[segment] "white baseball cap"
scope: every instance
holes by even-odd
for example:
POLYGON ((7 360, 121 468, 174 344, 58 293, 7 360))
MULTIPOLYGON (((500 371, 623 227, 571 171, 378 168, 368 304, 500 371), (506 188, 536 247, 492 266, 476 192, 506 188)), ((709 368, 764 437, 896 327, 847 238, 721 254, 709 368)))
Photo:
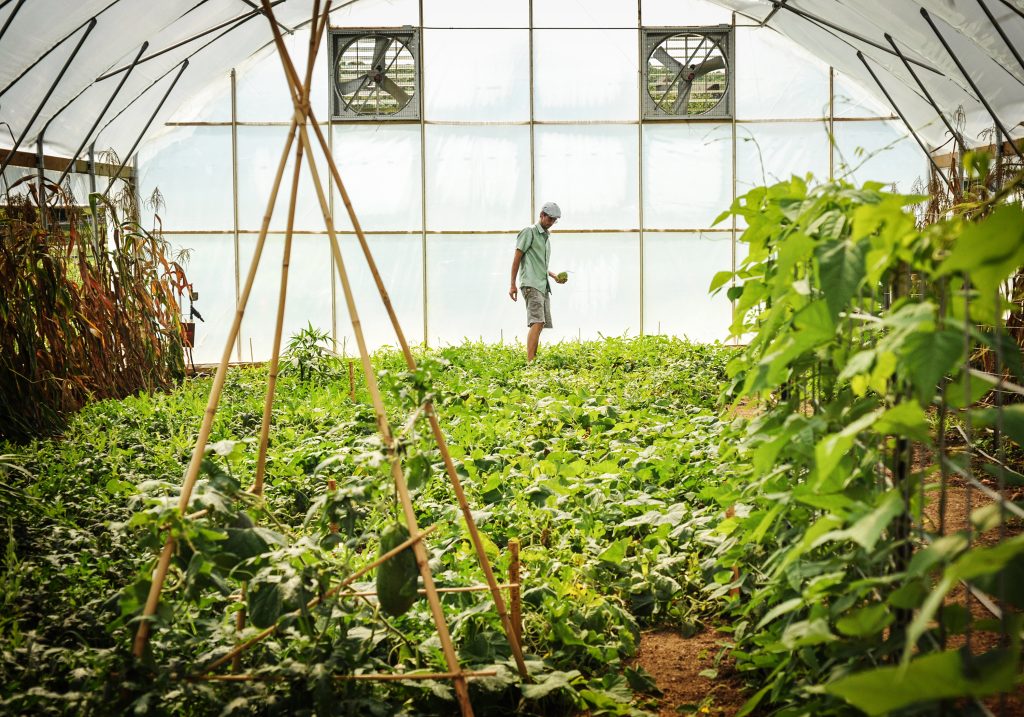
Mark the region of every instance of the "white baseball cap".
POLYGON ((557 219, 561 217, 561 211, 558 205, 553 202, 547 202, 541 207, 541 212, 553 218, 557 219))

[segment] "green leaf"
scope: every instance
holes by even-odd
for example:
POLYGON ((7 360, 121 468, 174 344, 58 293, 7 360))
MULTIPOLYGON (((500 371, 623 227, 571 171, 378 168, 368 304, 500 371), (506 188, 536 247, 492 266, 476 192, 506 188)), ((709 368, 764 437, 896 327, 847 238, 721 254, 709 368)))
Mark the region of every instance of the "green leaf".
POLYGON ((663 696, 662 690, 657 687, 654 677, 641 666, 637 665, 635 669, 630 667, 624 668, 624 673, 629 685, 634 691, 657 696, 663 696))
POLYGON ((719 271, 714 276, 708 290, 710 292, 714 292, 719 289, 727 283, 732 280, 735 275, 732 271, 719 271))
POLYGON ((879 633, 893 622, 894 618, 887 605, 880 603, 860 608, 844 615, 836 623, 837 630, 845 635, 853 637, 865 637, 879 633))
POLYGON ((939 381, 950 372, 963 355, 964 341, 962 334, 949 329, 939 331, 915 333, 906 338, 899 350, 903 365, 915 389, 918 400, 922 405, 929 405, 936 394, 939 381))
POLYGON ((558 690, 572 689, 571 682, 577 680, 580 676, 580 671, 572 670, 568 672, 553 671, 545 675, 539 675, 535 684, 521 684, 520 686, 523 697, 530 700, 539 700, 558 690))
POLYGON ((924 442, 928 441, 930 437, 926 416, 920 405, 911 401, 905 401, 887 410, 878 418, 873 427, 879 434, 902 436, 924 442))
POLYGON ((961 653, 952 651, 931 654, 913 660, 905 667, 882 667, 844 677, 825 685, 826 692, 838 696, 870 715, 882 715, 918 703, 962 696, 980 697, 1012 690, 1016 681, 1016 651, 1003 650, 993 654, 982 671, 967 663, 961 653))
POLYGON ((796 597, 782 602, 776 605, 764 615, 757 625, 757 630, 759 630, 780 616, 786 614, 803 606, 805 602, 802 597, 796 597))
POLYGON ((424 454, 417 454, 408 459, 407 463, 405 476, 409 489, 414 490, 418 489, 426 485, 429 480, 431 473, 431 465, 429 460, 424 454))
POLYGON ((965 273, 969 275, 972 286, 977 292, 971 303, 971 317, 983 324, 994 324, 998 313, 1001 309, 1001 283, 1024 264, 1024 209, 1014 204, 1004 204, 995 209, 989 216, 979 222, 966 224, 950 254, 940 266, 938 272, 940 276, 955 273, 965 273))
POLYGON ((1000 408, 979 409, 970 411, 970 415, 974 425, 994 429, 1001 429, 1005 435, 1010 438, 1020 446, 1024 446, 1024 404, 1014 404, 1000 408))
POLYGON ((632 542, 630 538, 623 538, 614 542, 598 555, 599 560, 610 562, 617 565, 620 564, 625 557, 629 544, 632 542))
POLYGON ((824 292, 830 315, 833 320, 844 310, 858 289, 865 274, 865 259, 866 245, 843 240, 820 245, 816 251, 819 267, 819 275, 822 292, 824 292))
POLYGON ((824 436, 815 447, 815 460, 819 483, 823 482, 829 478, 842 459, 854 445, 857 434, 871 426, 877 419, 881 413, 881 408, 863 416, 847 425, 842 431, 824 436))
POLYGON ((873 550, 882 533, 892 520, 903 512, 904 504, 898 490, 893 489, 881 497, 877 508, 867 515, 861 518, 850 528, 845 532, 847 536, 869 551, 873 550))
POLYGON ((280 583, 254 582, 250 584, 247 596, 247 600, 249 617, 253 625, 261 629, 271 627, 284 612, 284 598, 282 594, 282 588, 280 583))
POLYGON ((781 641, 784 646, 790 649, 833 642, 838 638, 831 632, 827 621, 821 618, 816 618, 794 623, 788 626, 783 633, 781 641))

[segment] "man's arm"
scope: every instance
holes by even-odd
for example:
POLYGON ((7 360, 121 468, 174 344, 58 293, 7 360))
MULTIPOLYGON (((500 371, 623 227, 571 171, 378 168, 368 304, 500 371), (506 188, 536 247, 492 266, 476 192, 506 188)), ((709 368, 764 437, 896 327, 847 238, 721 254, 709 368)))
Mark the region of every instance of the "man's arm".
POLYGON ((557 283, 562 284, 566 283, 566 281, 562 280, 559 279, 559 276, 554 273, 549 271, 547 275, 557 283))
POLYGON ((515 251, 511 269, 511 277, 509 293, 510 298, 514 301, 517 301, 518 291, 516 285, 516 278, 518 273, 521 260, 523 256, 523 251, 517 248, 515 251))

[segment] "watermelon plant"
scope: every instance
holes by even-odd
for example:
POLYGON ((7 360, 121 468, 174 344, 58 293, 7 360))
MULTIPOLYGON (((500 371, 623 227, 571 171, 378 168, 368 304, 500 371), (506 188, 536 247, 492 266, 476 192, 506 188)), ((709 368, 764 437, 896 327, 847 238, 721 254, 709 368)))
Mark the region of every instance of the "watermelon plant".
MULTIPOLYGON (((4 473, 13 493, 0 492, 9 525, 4 576, 7 607, 0 672, 4 709, 15 712, 143 711, 154 703, 167 713, 328 710, 368 714, 444 714, 455 709, 450 684, 442 681, 374 683, 334 678, 360 672, 445 671, 428 607, 415 597, 416 571, 397 562, 323 599, 340 579, 372 561, 397 539, 392 484, 365 392, 349 400, 347 377, 312 381, 284 375, 268 459, 265 501, 248 495, 265 386, 265 368, 231 370, 189 519, 177 517, 177 492, 210 384, 206 379, 187 382, 173 392, 91 404, 73 420, 63 441, 41 440, 15 452, 18 469, 4 473), (148 589, 153 559, 169 530, 179 546, 145 660, 131 661, 128 648, 148 589), (240 641, 270 627, 275 632, 239 658, 239 670, 258 679, 240 684, 209 679, 233 664, 230 652, 240 641), (58 603, 40 599, 50 591, 62 596, 58 603), (244 607, 246 618, 241 633, 235 624, 244 607)), ((705 559, 715 506, 699 497, 719 469, 717 446, 723 426, 715 409, 732 349, 649 337, 560 344, 527 367, 520 348, 469 344, 418 355, 419 370, 409 373, 400 354, 382 352, 374 358, 400 443, 421 526, 434 528, 427 541, 436 582, 445 588, 479 584, 482 577, 420 408, 428 397, 434 401, 495 570, 507 574, 509 539, 522 544, 524 650, 534 683, 521 685, 498 618, 486 593, 446 593, 444 609, 463 666, 496 674, 469 682, 477 713, 632 714, 646 701, 650 682, 623 662, 636 652, 641 626, 667 622, 695 627, 711 617, 714 603, 701 592, 715 569, 705 559)))

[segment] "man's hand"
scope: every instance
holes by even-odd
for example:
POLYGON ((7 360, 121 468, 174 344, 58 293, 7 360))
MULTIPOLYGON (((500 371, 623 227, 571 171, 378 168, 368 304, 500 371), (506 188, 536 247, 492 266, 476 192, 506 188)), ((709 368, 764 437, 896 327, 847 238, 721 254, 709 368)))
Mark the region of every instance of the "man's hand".
POLYGON ((509 296, 513 301, 517 301, 518 291, 516 285, 512 284, 509 291, 509 296))

